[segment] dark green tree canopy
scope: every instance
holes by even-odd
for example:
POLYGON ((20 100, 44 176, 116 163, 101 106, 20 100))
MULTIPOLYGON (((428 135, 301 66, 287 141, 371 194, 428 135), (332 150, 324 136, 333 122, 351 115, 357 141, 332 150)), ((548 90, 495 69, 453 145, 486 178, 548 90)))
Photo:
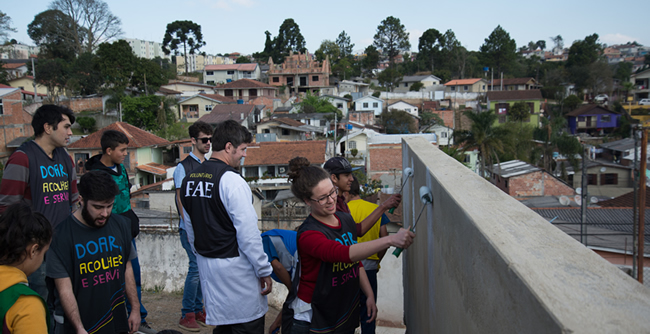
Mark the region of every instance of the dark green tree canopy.
POLYGON ((15 28, 11 27, 11 18, 5 13, 1 11, 0 12, 0 43, 7 39, 9 36, 9 32, 14 32, 18 31, 15 28))
POLYGON ((363 58, 362 63, 363 69, 364 67, 364 73, 365 71, 367 76, 371 74, 373 69, 377 68, 379 61, 379 53, 376 47, 372 45, 370 45, 365 49, 364 53, 366 54, 365 58, 363 58))
POLYGON ((527 120, 530 116, 530 108, 527 103, 523 101, 515 102, 508 111, 508 115, 511 121, 520 122, 527 120))
POLYGON ((374 36, 374 42, 373 44, 377 49, 382 50, 383 54, 387 56, 390 63, 394 64, 394 58, 398 55, 400 51, 406 51, 410 50, 409 34, 399 19, 392 16, 389 16, 380 23, 374 36))
POLYGON ((245 56, 241 56, 237 58, 236 63, 250 63, 252 62, 251 59, 245 56))
POLYGON ((274 45, 275 53, 273 58, 275 62, 281 63, 284 59, 284 57, 288 56, 290 52, 299 52, 304 53, 306 50, 306 44, 304 38, 301 33, 298 24, 291 18, 287 18, 279 28, 279 32, 274 41, 274 45))
MULTIPOLYGON (((163 52, 168 55, 173 51, 175 51, 175 55, 178 55, 178 49, 182 44, 183 50, 183 55, 185 58, 189 54, 193 54, 206 44, 203 39, 200 25, 191 21, 188 20, 184 21, 175 21, 167 25, 166 32, 163 41, 163 52)), ((185 60, 185 72, 187 75, 188 69, 188 62, 185 60)))
POLYGON ((341 56, 341 51, 339 46, 336 42, 329 40, 323 40, 319 48, 314 53, 318 61, 323 61, 328 55, 330 60, 330 61, 334 61, 338 60, 339 56, 341 56))
POLYGON ((419 61, 421 61, 426 65, 426 69, 434 72, 434 60, 440 56, 440 52, 442 45, 442 34, 437 30, 432 28, 425 31, 419 39, 419 43, 418 48, 419 52, 417 56, 419 61))
POLYGON ((339 34, 339 35, 336 40, 336 44, 338 45, 340 52, 340 56, 343 57, 348 57, 352 55, 355 44, 350 42, 352 41, 351 40, 344 30, 339 34))
POLYGON ((381 124, 384 128, 387 134, 400 134, 417 133, 417 129, 413 118, 410 114, 403 110, 392 109, 382 112, 381 117, 381 124))
MULTIPOLYGON (((73 60, 77 54, 80 54, 75 38, 70 32, 74 30, 75 23, 70 17, 59 10, 51 9, 37 14, 34 19, 28 26, 28 35, 40 49, 39 56, 43 58, 60 58, 69 61, 73 60)), ((81 29, 78 37, 82 43, 86 40, 85 30, 81 29)))
POLYGON ((485 40, 485 43, 480 48, 480 57, 483 64, 492 68, 498 73, 504 72, 507 73, 512 67, 516 58, 516 43, 504 29, 499 24, 485 40))

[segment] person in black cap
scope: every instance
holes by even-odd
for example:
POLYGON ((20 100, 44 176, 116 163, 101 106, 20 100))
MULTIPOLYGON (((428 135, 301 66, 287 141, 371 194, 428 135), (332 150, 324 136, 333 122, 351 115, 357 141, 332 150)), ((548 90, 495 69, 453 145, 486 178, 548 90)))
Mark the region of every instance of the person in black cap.
MULTIPOLYGON (((331 174, 330 177, 334 185, 339 189, 336 206, 336 211, 351 213, 343 195, 344 192, 349 192, 353 181, 352 171, 354 170, 348 160, 342 157, 332 157, 324 164, 323 168, 331 174)), ((361 222, 357 226, 358 236, 362 236, 381 218, 383 213, 390 208, 397 207, 401 202, 402 197, 401 194, 394 194, 389 199, 384 202, 361 222)))

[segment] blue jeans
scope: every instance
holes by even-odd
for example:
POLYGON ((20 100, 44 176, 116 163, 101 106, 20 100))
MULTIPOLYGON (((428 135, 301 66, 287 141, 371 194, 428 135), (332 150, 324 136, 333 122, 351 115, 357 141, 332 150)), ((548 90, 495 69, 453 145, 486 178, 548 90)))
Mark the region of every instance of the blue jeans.
MULTIPOLYGON (((360 318, 361 334, 375 334, 376 322, 375 320, 370 323, 365 322, 370 318, 367 315, 367 308, 366 304, 367 298, 362 291, 360 301, 360 318)), ((377 300, 377 270, 366 270, 366 274, 370 283, 375 299, 375 303, 377 300)))
POLYGON ((200 282, 198 266, 195 254, 193 253, 185 230, 181 228, 179 232, 181 243, 186 252, 189 259, 189 267, 185 282, 182 303, 182 314, 183 318, 187 313, 203 312, 203 297, 200 282))
MULTIPOLYGON (((142 303, 141 294, 141 272, 138 257, 135 257, 131 262, 135 280, 138 298, 139 299, 140 307, 141 322, 145 322, 145 319, 148 313, 142 303)), ((127 298, 126 305, 129 315, 131 311, 131 306, 127 298)), ((132 244, 137 253, 137 249, 135 239, 132 239, 132 244)))
POLYGON ((45 277, 46 279, 46 263, 47 262, 43 261, 39 268, 28 277, 29 287, 40 295, 43 299, 43 300, 47 302, 49 293, 46 282, 45 277))

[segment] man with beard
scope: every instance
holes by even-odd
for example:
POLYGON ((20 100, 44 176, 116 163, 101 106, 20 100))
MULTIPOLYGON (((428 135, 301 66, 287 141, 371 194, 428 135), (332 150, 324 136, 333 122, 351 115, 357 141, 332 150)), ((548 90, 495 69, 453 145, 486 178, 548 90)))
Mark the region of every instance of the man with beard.
POLYGON ((211 144, 211 139, 213 132, 212 126, 202 121, 197 121, 189 127, 189 133, 192 145, 192 152, 182 161, 177 166, 173 176, 176 189, 176 200, 179 217, 179 234, 182 245, 186 252, 189 259, 189 267, 184 286, 182 304, 182 316, 179 322, 179 327, 186 330, 196 332, 200 331, 200 324, 205 326, 206 317, 203 307, 203 297, 200 282, 197 262, 196 257, 191 248, 187 235, 185 223, 186 217, 181 200, 180 191, 184 177, 206 160, 205 154, 209 152, 211 144))
POLYGON ((140 319, 139 305, 131 261, 136 255, 131 243, 130 221, 122 216, 110 214, 119 188, 112 177, 104 171, 94 170, 86 173, 82 176, 78 185, 81 208, 59 224, 55 230, 56 239, 52 243, 47 258, 47 276, 53 278, 56 286, 55 297, 55 305, 56 333, 90 333, 107 334, 133 332, 139 329, 140 319), (125 304, 125 294, 131 304, 132 311, 128 319, 125 304))

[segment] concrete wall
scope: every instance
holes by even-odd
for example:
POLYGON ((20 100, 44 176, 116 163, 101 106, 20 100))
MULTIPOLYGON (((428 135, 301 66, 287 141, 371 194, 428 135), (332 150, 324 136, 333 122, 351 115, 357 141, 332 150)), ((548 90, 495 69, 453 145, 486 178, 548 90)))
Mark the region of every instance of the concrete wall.
POLYGON ((433 192, 433 205, 428 205, 417 227, 417 236, 413 246, 402 254, 404 282, 405 321, 408 333, 632 333, 647 332, 650 327, 650 291, 602 258, 550 224, 533 212, 421 138, 408 138, 403 141, 403 165, 414 168, 414 176, 407 182, 403 194, 403 218, 407 226, 413 221, 422 208, 418 193, 420 186, 427 185, 433 192))

